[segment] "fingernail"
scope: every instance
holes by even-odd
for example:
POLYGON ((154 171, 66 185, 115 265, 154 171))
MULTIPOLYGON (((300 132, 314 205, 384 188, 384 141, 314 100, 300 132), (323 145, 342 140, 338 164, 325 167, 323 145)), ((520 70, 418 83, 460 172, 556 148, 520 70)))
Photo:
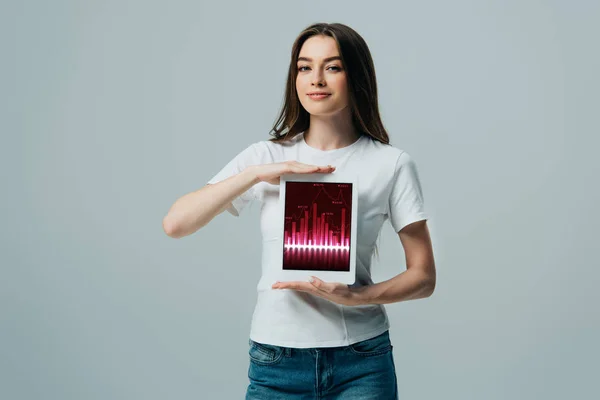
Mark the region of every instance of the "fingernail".
POLYGON ((309 282, 313 283, 315 280, 312 276, 310 277, 309 278, 309 282))

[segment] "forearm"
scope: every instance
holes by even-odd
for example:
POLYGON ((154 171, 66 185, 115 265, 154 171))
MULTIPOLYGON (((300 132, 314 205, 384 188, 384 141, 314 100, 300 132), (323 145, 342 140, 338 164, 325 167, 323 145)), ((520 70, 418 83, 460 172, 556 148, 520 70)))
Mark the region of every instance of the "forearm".
POLYGON ((220 182, 205 186, 198 190, 185 195, 178 199, 172 206, 168 213, 163 220, 163 227, 165 231, 169 236, 177 238, 185 236, 193 233, 207 224, 217 215, 224 211, 234 199, 259 182, 252 168, 248 168, 243 171, 220 182))
POLYGON ((435 277, 428 276, 418 269, 409 269, 386 281, 371 285, 363 286, 355 289, 359 300, 359 304, 385 304, 428 297, 432 294, 435 286, 435 277))

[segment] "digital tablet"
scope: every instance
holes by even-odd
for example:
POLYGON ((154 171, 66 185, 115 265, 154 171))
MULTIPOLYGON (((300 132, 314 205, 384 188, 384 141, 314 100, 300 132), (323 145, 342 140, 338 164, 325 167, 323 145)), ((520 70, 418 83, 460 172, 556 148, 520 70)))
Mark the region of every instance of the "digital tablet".
POLYGON ((327 282, 338 282, 352 285, 355 281, 356 261, 357 202, 358 193, 356 177, 344 176, 338 173, 329 174, 287 174, 280 177, 280 196, 279 200, 281 229, 279 247, 281 251, 277 281, 307 281, 311 274, 327 282))

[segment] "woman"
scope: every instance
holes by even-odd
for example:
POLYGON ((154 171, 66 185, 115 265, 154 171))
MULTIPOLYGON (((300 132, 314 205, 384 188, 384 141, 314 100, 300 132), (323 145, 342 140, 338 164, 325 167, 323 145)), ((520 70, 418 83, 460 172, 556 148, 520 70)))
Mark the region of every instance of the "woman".
POLYGON ((249 344, 249 383, 246 399, 397 399, 397 385, 388 318, 383 304, 431 296, 434 289, 436 274, 421 187, 415 163, 407 152, 392 146, 379 116, 375 72, 370 53, 362 37, 346 25, 318 23, 306 28, 293 44, 284 106, 271 139, 253 143, 238 154, 201 189, 177 200, 163 221, 165 232, 172 237, 181 237, 195 232, 225 210, 237 217, 251 200, 261 201, 261 230, 263 238, 262 276, 258 284, 258 297, 252 320, 249 344), (332 173, 336 170, 359 176, 356 266, 356 283, 350 286, 311 278, 301 282, 271 282, 268 273, 275 268, 280 225, 278 209, 280 175, 291 173, 332 173), (391 279, 375 284, 371 281, 370 265, 377 238, 387 218, 397 232, 406 254, 407 270, 391 279))

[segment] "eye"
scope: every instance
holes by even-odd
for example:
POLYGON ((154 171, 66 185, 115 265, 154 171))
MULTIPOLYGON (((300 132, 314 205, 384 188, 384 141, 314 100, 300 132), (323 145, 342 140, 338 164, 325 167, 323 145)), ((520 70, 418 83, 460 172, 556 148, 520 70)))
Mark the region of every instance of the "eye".
MULTIPOLYGON (((330 69, 328 68, 333 68, 337 71, 341 71, 341 68, 337 66, 331 66, 329 67, 327 68, 330 69)), ((300 66, 298 69, 298 71, 302 72, 304 71, 303 68, 310 68, 307 66, 300 66)))

